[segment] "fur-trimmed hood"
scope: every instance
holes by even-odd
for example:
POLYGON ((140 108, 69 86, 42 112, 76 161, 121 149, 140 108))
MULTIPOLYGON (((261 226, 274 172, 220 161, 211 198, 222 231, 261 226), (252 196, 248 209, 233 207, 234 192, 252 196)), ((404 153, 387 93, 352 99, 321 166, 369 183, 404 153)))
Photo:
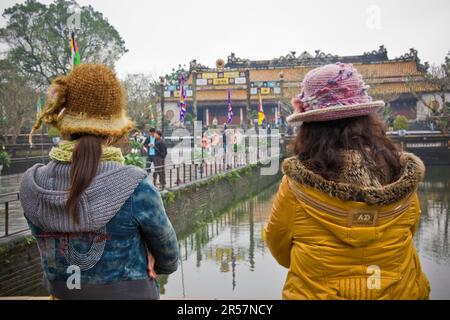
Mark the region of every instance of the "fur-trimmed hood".
POLYGON ((282 169, 284 174, 298 183, 315 189, 330 196, 345 201, 356 201, 363 202, 370 205, 386 205, 394 203, 406 197, 417 190, 420 182, 424 178, 425 167, 422 161, 416 156, 410 153, 402 153, 400 157, 402 168, 400 176, 397 180, 387 185, 382 185, 376 180, 368 169, 361 165, 359 156, 349 156, 346 162, 346 166, 340 173, 340 177, 339 182, 335 181, 327 180, 318 174, 314 173, 308 166, 296 157, 291 157, 283 161, 282 169))

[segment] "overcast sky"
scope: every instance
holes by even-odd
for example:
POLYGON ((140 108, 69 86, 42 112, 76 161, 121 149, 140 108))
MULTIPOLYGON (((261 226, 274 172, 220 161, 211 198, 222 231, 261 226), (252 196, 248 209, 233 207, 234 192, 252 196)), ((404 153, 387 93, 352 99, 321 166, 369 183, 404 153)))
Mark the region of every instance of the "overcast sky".
MULTIPOLYGON (((150 73, 158 75, 168 72, 180 63, 188 65, 190 60, 195 59, 201 64, 213 66, 218 58, 226 59, 230 52, 235 52, 238 57, 254 59, 270 59, 295 51, 299 53, 308 50, 312 55, 317 48, 327 53, 342 55, 355 55, 374 50, 382 44, 386 46, 390 58, 399 57, 413 47, 417 49, 422 60, 432 63, 442 63, 446 54, 450 49, 450 0, 357 0, 352 1, 298 0, 274 0, 270 1, 228 0, 224 1, 204 0, 181 1, 177 0, 121 0, 77 0, 82 5, 91 4, 95 9, 102 12, 123 37, 129 50, 116 65, 118 73, 122 76, 127 73, 150 73)), ((24 1, 0 0, 0 12, 15 3, 24 1)), ((5 20, 0 17, 0 26, 4 26, 5 20)), ((53 1, 41 0, 45 4, 53 1)))

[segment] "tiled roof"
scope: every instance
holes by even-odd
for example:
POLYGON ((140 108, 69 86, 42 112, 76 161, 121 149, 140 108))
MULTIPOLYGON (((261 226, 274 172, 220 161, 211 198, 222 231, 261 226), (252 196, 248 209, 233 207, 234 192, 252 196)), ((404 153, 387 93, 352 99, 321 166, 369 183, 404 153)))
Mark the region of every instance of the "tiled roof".
MULTIPOLYGON (((422 75, 423 73, 417 70, 416 63, 413 61, 398 62, 400 61, 388 61, 388 62, 369 64, 353 64, 356 69, 362 74, 364 78, 408 77, 413 76, 422 75)), ((250 70, 250 77, 251 81, 277 81, 280 77, 280 72, 283 72, 285 81, 292 81, 297 82, 301 81, 307 72, 314 68, 312 67, 301 66, 303 67, 282 68, 278 69, 258 70, 250 70)))

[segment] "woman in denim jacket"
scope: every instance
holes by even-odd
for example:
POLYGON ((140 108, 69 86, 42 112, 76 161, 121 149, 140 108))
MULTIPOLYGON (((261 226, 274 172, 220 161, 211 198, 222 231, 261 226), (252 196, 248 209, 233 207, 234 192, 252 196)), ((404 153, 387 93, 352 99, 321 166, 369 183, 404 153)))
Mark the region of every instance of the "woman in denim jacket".
POLYGON ((165 211, 160 194, 147 178, 146 172, 135 167, 123 165, 124 161, 120 149, 110 146, 126 135, 132 127, 132 122, 126 117, 122 88, 113 71, 103 65, 77 65, 69 75, 55 79, 50 87, 46 107, 39 117, 33 131, 39 128, 42 122, 55 126, 65 139, 50 152, 51 161, 46 165, 39 164, 32 167, 24 174, 21 185, 20 196, 25 216, 38 243, 44 274, 44 285, 52 296, 59 299, 159 299, 159 290, 155 274, 170 274, 177 269, 179 255, 177 238, 165 211))

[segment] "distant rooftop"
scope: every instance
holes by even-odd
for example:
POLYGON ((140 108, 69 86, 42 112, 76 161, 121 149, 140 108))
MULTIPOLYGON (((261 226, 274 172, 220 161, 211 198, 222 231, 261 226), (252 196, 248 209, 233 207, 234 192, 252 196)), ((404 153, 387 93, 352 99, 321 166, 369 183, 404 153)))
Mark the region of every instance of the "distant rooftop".
MULTIPOLYGON (((386 62, 391 61, 415 61, 417 65, 417 70, 425 72, 429 67, 428 63, 422 64, 419 59, 417 50, 413 48, 407 53, 399 57, 390 60, 385 46, 381 45, 378 50, 363 53, 362 55, 348 56, 343 56, 328 54, 317 49, 313 55, 305 51, 298 56, 295 51, 290 52, 289 54, 268 60, 254 60, 239 58, 233 52, 228 56, 223 69, 242 69, 246 68, 253 69, 267 69, 291 67, 302 66, 308 66, 313 67, 336 62, 369 64, 386 62)), ((190 67, 191 70, 204 71, 214 69, 198 64, 196 60, 191 60, 190 67)))

